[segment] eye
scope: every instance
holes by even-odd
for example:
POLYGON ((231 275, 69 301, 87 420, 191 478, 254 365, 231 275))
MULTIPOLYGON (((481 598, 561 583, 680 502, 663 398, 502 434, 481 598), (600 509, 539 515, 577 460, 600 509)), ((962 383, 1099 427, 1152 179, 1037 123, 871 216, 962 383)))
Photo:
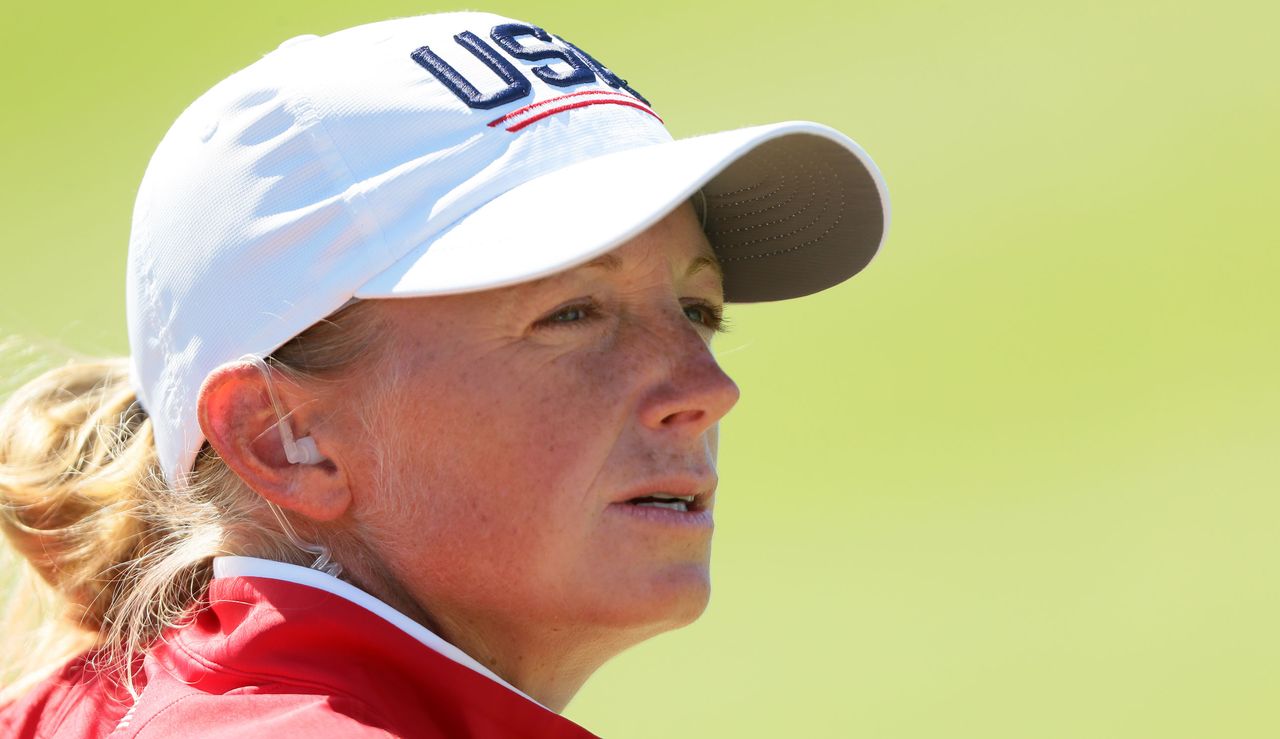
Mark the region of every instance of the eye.
POLYGON ((718 334, 727 331, 726 321, 723 316, 723 307, 703 302, 686 303, 683 307, 685 315, 692 321, 718 334))
POLYGON ((535 323, 536 328, 550 327, 571 326, 583 324, 599 318, 600 314, 598 305, 593 301, 578 302, 558 308, 553 312, 535 323))

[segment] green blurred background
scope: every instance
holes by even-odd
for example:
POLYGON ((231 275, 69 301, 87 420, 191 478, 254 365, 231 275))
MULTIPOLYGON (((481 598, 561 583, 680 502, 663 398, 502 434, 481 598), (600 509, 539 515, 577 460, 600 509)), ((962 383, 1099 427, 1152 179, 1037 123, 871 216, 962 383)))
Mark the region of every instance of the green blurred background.
MULTIPOLYGON (((678 136, 796 117, 828 122, 860 141, 887 175, 895 213, 886 249, 863 275, 839 288, 788 304, 736 307, 718 352, 745 392, 724 426, 712 607, 697 625, 638 647, 605 666, 570 707, 568 716, 606 737, 1148 738, 1280 736, 1280 330, 1278 204, 1280 101, 1277 5, 1260 2, 910 2, 713 4, 540 2, 486 4, 572 39, 634 83, 678 136)), ((151 152, 178 113, 209 86, 292 36, 458 6, 416 2, 5 3, 2 44, 0 333, 38 344, 40 353, 125 354, 123 272, 133 196, 151 152)))

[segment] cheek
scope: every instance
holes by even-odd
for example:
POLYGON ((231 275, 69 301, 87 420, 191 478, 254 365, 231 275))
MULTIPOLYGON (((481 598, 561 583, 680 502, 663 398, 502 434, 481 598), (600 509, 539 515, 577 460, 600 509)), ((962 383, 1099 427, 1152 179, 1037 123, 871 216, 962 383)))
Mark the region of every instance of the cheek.
POLYGON ((370 493, 399 499, 398 504, 378 507, 382 525, 399 529, 397 539, 415 551, 416 562, 433 561, 432 570, 474 574, 482 568, 504 580, 550 577, 583 552, 594 530, 595 521, 607 501, 594 486, 625 427, 626 406, 616 395, 622 371, 591 360, 592 356, 574 356, 536 364, 507 361, 471 362, 453 372, 438 373, 401 396, 405 399, 392 407, 389 420, 397 484, 370 493))

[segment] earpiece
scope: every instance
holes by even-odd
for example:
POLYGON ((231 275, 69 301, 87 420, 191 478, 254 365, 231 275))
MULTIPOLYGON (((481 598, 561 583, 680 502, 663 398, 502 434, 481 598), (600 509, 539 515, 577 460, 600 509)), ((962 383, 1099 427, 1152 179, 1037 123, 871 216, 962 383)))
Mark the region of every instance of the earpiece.
MULTIPOLYGON (((285 446, 286 456, 289 461, 296 464, 317 464, 327 460, 318 450, 314 440, 308 436, 296 439, 295 444, 294 454, 290 454, 290 450, 287 444, 285 446)), ((282 436, 288 427, 287 421, 283 421, 282 436)))
POLYGON ((291 464, 317 464, 327 460, 319 451, 314 440, 309 436, 295 439, 291 426, 282 410, 275 392, 270 370, 264 359, 253 355, 246 355, 241 359, 251 363, 260 370, 266 382, 269 396, 278 420, 277 424, 286 458, 291 464))
MULTIPOLYGON (((270 369, 265 360, 254 355, 245 355, 241 359, 252 364, 261 371, 267 384, 268 394, 278 419, 277 425, 287 460, 293 464, 317 464, 328 459, 320 453, 311 437, 294 438, 291 426, 282 410, 276 395, 270 369)), ((279 522, 287 539, 300 550, 316 557, 310 568, 329 574, 336 578, 341 576, 343 569, 341 564, 333 559, 329 549, 325 545, 309 543, 301 538, 278 505, 267 499, 266 504, 279 522)))

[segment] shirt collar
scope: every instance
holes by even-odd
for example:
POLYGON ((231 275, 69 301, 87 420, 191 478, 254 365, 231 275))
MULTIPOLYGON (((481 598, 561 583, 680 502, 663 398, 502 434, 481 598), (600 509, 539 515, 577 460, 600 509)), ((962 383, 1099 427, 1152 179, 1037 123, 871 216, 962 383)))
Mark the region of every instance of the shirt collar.
POLYGON ((351 602, 375 614, 434 651, 489 678, 519 695, 535 703, 534 699, 513 686, 460 649, 391 606, 349 583, 320 571, 287 563, 247 556, 218 556, 213 559, 213 575, 214 579, 244 577, 265 578, 290 582, 322 590, 351 602))

